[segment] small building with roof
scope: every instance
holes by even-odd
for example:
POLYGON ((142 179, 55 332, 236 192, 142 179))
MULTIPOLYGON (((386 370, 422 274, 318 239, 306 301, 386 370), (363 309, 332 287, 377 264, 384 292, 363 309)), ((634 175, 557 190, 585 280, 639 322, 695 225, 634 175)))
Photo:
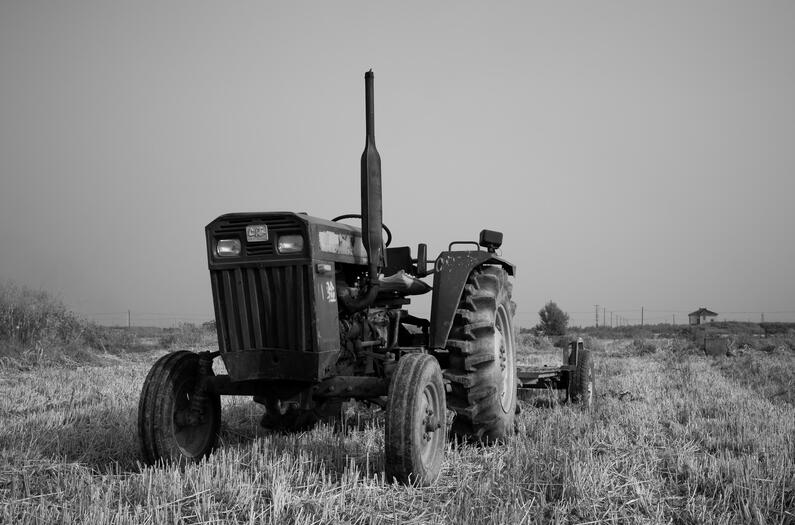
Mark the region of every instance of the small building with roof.
MULTIPOLYGON (((702 307, 697 310, 688 314, 689 322, 690 325, 699 325, 707 321, 707 318, 712 318, 717 317, 718 314, 709 310, 709 309, 702 307)), ((715 319, 710 319, 711 321, 715 319)))

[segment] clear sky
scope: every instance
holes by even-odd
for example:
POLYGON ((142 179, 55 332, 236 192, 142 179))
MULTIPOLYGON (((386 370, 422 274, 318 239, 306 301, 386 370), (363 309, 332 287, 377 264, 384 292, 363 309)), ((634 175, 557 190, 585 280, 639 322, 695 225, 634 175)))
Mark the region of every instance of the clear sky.
POLYGON ((515 292, 520 326, 536 324, 539 307, 553 299, 579 323, 592 323, 595 303, 633 320, 644 305, 647 320, 663 320, 705 306, 727 318, 795 320, 795 2, 788 2, 293 2, 50 2, 1 0, 0 5, 0 279, 51 291, 79 313, 127 312, 201 320, 213 315, 202 227, 218 215, 233 211, 304 211, 325 218, 359 210, 359 160, 364 143, 364 71, 375 71, 376 136, 383 167, 384 219, 395 234, 395 245, 427 243, 432 254, 444 249, 450 240, 475 239, 482 227, 504 231, 503 255, 519 266, 515 292))

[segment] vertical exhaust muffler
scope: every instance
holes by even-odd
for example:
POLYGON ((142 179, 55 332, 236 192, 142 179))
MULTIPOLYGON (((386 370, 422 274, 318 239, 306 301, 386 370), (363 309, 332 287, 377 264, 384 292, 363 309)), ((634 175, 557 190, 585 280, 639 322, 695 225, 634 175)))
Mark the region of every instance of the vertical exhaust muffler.
POLYGON ((365 74, 366 135, 365 148, 361 157, 361 205, 363 244, 368 255, 370 284, 378 284, 378 272, 384 261, 384 255, 382 235, 382 201, 381 160, 375 144, 374 131, 374 77, 372 69, 365 74))
POLYGON ((379 270, 385 266, 385 256, 382 235, 382 200, 381 177, 381 160, 375 144, 374 129, 374 76, 371 69, 365 75, 365 94, 366 134, 365 147, 361 157, 361 209, 363 245, 368 256, 368 267, 369 279, 367 291, 355 299, 343 299, 343 303, 348 310, 354 311, 366 308, 374 302, 380 288, 379 275, 379 270))

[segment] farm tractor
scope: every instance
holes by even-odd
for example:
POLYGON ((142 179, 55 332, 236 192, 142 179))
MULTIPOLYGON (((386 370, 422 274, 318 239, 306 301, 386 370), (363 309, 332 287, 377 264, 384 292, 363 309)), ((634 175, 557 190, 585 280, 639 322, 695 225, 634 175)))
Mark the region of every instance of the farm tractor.
MULTIPOLYGON (((502 232, 481 230, 478 241, 453 242, 433 260, 428 260, 426 244, 419 244, 415 258, 408 247, 391 247, 392 232, 382 222, 381 168, 374 137, 373 72, 365 73, 366 139, 361 161, 361 214, 345 214, 330 220, 289 212, 233 213, 220 216, 205 228, 219 352, 176 351, 162 357, 153 366, 144 383, 139 404, 138 430, 146 462, 198 460, 209 454, 217 443, 221 420, 220 395, 248 395, 266 408, 262 423, 266 427, 299 430, 338 415, 344 402, 353 399, 380 406, 384 411, 386 479, 427 486, 439 476, 447 438, 490 444, 502 441, 514 431, 518 386, 567 388, 578 383, 568 377, 592 376, 589 359, 579 346, 572 347, 574 361, 555 370, 517 369, 513 320, 515 305, 511 300, 514 265, 496 254, 502 243, 502 232), (412 296, 432 292, 430 319, 413 316, 406 308, 412 296), (214 375, 213 360, 221 356, 227 374, 214 375), (361 227, 345 224, 346 219, 361 219, 361 227), (421 279, 433 274, 433 288, 421 279)), ((586 383, 572 397, 590 395, 586 383)))

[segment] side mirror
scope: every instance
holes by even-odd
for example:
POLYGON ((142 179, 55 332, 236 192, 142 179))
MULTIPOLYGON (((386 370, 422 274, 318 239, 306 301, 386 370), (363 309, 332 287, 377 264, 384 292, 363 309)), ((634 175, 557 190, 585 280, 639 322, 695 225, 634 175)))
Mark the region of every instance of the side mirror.
POLYGON ((502 232, 493 231, 485 229, 480 232, 479 241, 479 245, 487 249, 491 253, 495 252, 501 245, 503 240, 503 236, 502 232))

